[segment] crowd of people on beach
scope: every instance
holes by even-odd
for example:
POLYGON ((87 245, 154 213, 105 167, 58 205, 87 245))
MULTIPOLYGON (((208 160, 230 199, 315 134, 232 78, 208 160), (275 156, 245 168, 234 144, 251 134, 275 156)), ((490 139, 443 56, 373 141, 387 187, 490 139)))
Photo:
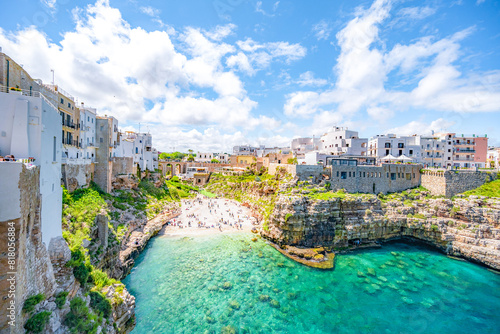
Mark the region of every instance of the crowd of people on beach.
POLYGON ((247 222, 251 222, 251 218, 243 212, 241 208, 231 210, 231 204, 235 204, 228 200, 223 200, 206 198, 205 196, 200 195, 192 200, 183 201, 184 210, 187 212, 179 218, 171 220, 168 225, 180 228, 193 227, 209 229, 216 228, 222 232, 224 227, 228 227, 239 230, 243 230, 243 224, 247 222))

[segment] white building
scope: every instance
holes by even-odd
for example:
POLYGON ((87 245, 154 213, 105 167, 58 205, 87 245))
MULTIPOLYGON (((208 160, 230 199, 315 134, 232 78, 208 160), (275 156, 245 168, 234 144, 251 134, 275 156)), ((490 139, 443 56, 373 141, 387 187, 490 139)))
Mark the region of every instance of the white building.
POLYGON ((220 163, 226 164, 230 163, 230 155, 226 153, 219 153, 216 158, 216 159, 220 161, 220 163))
POLYGON ((494 168, 500 168, 500 148, 497 147, 497 148, 492 147, 488 149, 487 154, 487 166, 485 167, 494 168))
POLYGON ((199 152, 196 154, 195 161, 198 162, 211 162, 212 159, 214 159, 214 154, 212 153, 203 153, 199 152))
MULTIPOLYGON (((17 159, 23 159, 34 158, 33 164, 40 167, 41 220, 42 240, 48 248, 51 239, 62 235, 61 217, 62 203, 61 174, 62 136, 61 118, 57 108, 37 91, 0 93, 0 156, 12 155, 17 159)), ((14 185, 8 182, 16 179, 16 175, 0 175, 2 187, 0 198, 0 212, 3 219, 10 214, 16 214, 15 210, 19 211, 19 203, 13 205, 11 201, 16 198, 9 198, 10 194, 19 193, 18 184, 14 185), (16 189, 9 189, 10 185, 16 189)), ((22 160, 15 162, 0 162, 0 164, 21 164, 22 160)), ((20 171, 19 167, 12 170, 20 171)))
POLYGON ((419 136, 406 136, 398 137, 394 134, 389 134, 385 135, 378 135, 370 138, 368 145, 368 155, 379 159, 389 155, 396 157, 404 155, 410 158, 415 162, 420 162, 421 158, 421 145, 419 136))
POLYGON ((357 131, 348 130, 348 127, 333 127, 330 131, 321 137, 320 152, 332 155, 348 155, 363 156, 367 155, 367 147, 368 139, 364 138, 359 138, 357 131))
POLYGON ((84 107, 83 102, 82 105, 79 110, 80 110, 80 146, 82 150, 82 155, 83 159, 91 162, 95 162, 96 135, 96 109, 87 107, 84 107))
POLYGON ((148 133, 136 133, 128 130, 126 133, 118 136, 119 142, 114 151, 115 157, 133 157, 133 162, 143 171, 147 170, 152 171, 158 168, 158 152, 152 146, 152 136, 148 133))
POLYGON ((316 151, 320 150, 321 144, 321 139, 319 138, 315 138, 314 136, 311 138, 296 138, 292 140, 290 148, 294 155, 298 158, 304 158, 304 155, 309 152, 316 151))
POLYGON ((241 145, 239 146, 234 146, 233 149, 233 155, 256 155, 258 149, 264 149, 265 147, 266 146, 262 145, 259 147, 253 147, 249 145, 241 145))

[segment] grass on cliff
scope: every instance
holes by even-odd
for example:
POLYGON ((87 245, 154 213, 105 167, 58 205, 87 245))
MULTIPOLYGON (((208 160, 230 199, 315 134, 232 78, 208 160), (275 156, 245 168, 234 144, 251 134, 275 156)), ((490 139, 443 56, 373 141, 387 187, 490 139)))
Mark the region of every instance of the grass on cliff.
POLYGON ((500 180, 493 180, 495 181, 488 182, 477 188, 469 191, 464 192, 463 194, 467 196, 475 195, 476 196, 486 196, 491 198, 495 197, 496 198, 500 198, 500 180))

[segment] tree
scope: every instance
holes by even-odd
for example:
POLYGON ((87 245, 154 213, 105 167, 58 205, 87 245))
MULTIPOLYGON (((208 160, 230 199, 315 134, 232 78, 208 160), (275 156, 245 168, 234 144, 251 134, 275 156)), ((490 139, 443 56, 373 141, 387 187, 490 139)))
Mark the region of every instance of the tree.
POLYGON ((214 158, 211 160, 211 163, 220 163, 220 161, 214 158))
POLYGON ((159 156, 160 161, 161 160, 165 160, 168 159, 168 154, 166 152, 162 152, 159 156))
POLYGON ((297 158, 288 158, 287 163, 290 164, 297 164, 298 162, 297 158))
POLYGON ((193 155, 189 155, 189 158, 188 156, 187 161, 191 162, 195 160, 194 159, 193 155))

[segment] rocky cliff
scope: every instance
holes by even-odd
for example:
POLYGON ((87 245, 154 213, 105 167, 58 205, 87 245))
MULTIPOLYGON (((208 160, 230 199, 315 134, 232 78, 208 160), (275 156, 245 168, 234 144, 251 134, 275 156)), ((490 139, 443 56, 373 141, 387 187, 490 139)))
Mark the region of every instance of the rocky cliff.
POLYGON ((500 269, 500 200, 474 197, 453 199, 437 199, 427 198, 425 193, 413 200, 403 199, 389 201, 385 203, 375 196, 367 195, 347 195, 342 198, 334 198, 327 200, 320 200, 297 194, 287 195, 280 195, 276 202, 267 226, 261 230, 261 235, 281 246, 288 245, 309 248, 322 246, 333 251, 340 251, 382 241, 400 238, 414 238, 428 243, 448 254, 480 263, 495 269, 500 269))

